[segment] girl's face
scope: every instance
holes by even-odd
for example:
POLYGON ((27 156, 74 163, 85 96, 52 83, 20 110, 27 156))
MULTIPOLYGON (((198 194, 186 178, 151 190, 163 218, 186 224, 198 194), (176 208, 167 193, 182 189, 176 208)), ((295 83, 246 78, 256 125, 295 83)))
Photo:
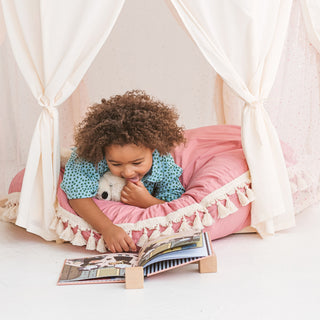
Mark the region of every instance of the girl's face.
POLYGON ((134 144, 128 144, 123 146, 117 145, 112 145, 105 148, 105 157, 109 168, 112 174, 123 178, 129 181, 133 182, 137 182, 151 169, 153 160, 152 156, 153 150, 143 146, 138 146, 134 144))

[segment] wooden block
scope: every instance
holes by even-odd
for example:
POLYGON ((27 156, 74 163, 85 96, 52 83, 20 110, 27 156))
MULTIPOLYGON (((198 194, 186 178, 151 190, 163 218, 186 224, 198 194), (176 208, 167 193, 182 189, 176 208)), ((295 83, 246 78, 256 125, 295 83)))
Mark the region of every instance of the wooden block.
POLYGON ((125 269, 125 285, 126 289, 140 289, 144 287, 144 279, 143 268, 141 267, 129 267, 125 269))
POLYGON ((248 226, 244 228, 243 229, 237 232, 235 232, 235 234, 250 233, 257 233, 256 229, 250 226, 248 226))
POLYGON ((213 255, 202 259, 198 262, 199 270, 200 273, 213 273, 217 272, 217 261, 216 256, 214 253, 213 255))

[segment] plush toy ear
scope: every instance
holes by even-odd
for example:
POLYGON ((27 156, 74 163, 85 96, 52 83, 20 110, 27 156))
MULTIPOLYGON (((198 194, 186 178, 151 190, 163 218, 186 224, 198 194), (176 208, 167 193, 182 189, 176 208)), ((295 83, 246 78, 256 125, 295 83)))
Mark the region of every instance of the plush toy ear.
POLYGON ((100 200, 111 200, 111 189, 110 184, 108 181, 108 175, 107 177, 106 174, 102 176, 99 181, 98 192, 97 190, 96 198, 100 200))

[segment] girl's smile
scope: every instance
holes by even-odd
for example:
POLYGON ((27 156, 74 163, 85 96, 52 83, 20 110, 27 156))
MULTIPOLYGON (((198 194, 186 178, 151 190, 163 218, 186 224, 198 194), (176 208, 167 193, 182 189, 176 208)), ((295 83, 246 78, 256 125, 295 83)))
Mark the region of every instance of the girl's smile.
POLYGON ((151 169, 153 160, 152 156, 153 150, 144 146, 138 146, 134 144, 127 144, 122 146, 114 144, 105 148, 105 157, 109 168, 111 172, 115 175, 123 178, 134 183, 136 183, 141 180, 144 175, 151 169))

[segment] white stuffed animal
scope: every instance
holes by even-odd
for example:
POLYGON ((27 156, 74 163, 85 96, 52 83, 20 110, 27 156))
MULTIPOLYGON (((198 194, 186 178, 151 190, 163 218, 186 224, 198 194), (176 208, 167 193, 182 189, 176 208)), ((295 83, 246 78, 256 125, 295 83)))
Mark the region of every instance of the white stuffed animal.
MULTIPOLYGON (((100 178, 99 183, 98 191, 96 197, 97 199, 104 200, 120 201, 120 197, 122 189, 126 183, 125 179, 115 176, 109 171, 100 178)), ((61 148, 60 153, 60 164, 62 168, 64 168, 71 155, 72 150, 67 148, 61 148)))
POLYGON ((123 186, 124 187, 126 183, 125 179, 119 177, 114 175, 109 171, 108 171, 100 178, 99 183, 98 191, 96 197, 97 198, 101 200, 105 200, 120 201, 120 197, 123 186))

